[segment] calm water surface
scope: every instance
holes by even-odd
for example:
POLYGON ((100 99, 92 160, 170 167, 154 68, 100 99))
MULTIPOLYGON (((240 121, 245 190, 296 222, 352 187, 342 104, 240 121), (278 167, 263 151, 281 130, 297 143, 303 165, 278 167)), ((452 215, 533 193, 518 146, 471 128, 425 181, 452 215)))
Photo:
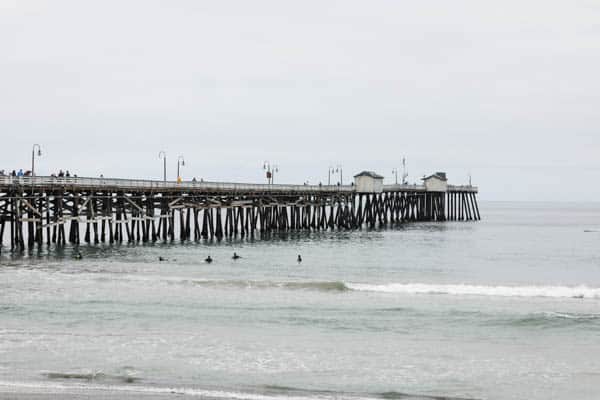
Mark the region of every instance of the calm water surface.
POLYGON ((600 399, 600 205, 524 203, 482 203, 482 222, 472 223, 415 224, 374 231, 316 233, 278 236, 265 240, 144 246, 82 247, 83 260, 73 259, 74 248, 12 257, 5 250, 0 258, 0 398, 46 396, 50 398, 85 395, 90 397, 143 398, 190 396, 255 400, 365 398, 415 398, 546 399, 551 398, 600 399), (216 260, 210 265, 201 261, 209 254, 216 260), (235 261, 230 258, 234 250, 244 258, 235 261), (305 261, 296 263, 298 253, 305 261))

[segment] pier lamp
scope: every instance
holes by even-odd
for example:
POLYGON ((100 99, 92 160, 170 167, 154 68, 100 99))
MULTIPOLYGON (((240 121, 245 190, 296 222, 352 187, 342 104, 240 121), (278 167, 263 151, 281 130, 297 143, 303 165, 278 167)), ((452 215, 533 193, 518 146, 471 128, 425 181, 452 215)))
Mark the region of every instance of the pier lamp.
POLYGON ((332 185, 331 184, 331 175, 335 173, 336 171, 334 167, 330 166, 328 169, 328 186, 332 185))
POLYGON ((395 184, 398 185, 398 169, 396 168, 395 167, 392 171, 392 173, 395 177, 395 184))
POLYGON ((166 153, 165 151, 160 151, 158 155, 160 160, 161 158, 163 161, 163 179, 165 183, 167 179, 166 177, 167 175, 166 168, 166 164, 167 160, 166 153))
POLYGON ((340 185, 343 185, 343 170, 341 165, 337 165, 336 168, 335 172, 339 172, 340 178, 340 185))
POLYGON ((271 184, 275 183, 274 182, 274 177, 276 172, 279 172, 278 165, 274 165, 272 168, 271 173, 272 171, 271 184))
POLYGON ((185 166, 185 161, 183 156, 181 154, 178 158, 177 163, 177 179, 179 182, 180 178, 180 168, 181 166, 185 166))
POLYGON ((272 176, 269 162, 265 161, 264 160, 263 167, 263 168, 266 172, 267 183, 270 184, 270 181, 272 176))
POLYGON ((38 157, 42 155, 41 148, 42 147, 38 144, 34 144, 32 148, 32 159, 31 157, 32 162, 31 175, 33 178, 34 174, 35 168, 35 164, 36 148, 37 150, 37 155, 38 157))
POLYGON ((268 184, 273 184, 274 178, 275 173, 279 171, 277 165, 273 165, 268 161, 264 161, 263 168, 266 172, 266 176, 267 178, 268 184))

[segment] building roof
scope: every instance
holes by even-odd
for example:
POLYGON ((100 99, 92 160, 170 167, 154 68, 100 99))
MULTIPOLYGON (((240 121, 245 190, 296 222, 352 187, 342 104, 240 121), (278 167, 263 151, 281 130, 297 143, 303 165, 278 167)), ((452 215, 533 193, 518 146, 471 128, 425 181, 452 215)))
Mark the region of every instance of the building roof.
POLYGON ((365 176, 370 177, 374 179, 383 179, 384 177, 372 171, 362 171, 354 176, 355 178, 365 176))
POLYGON ((428 180, 432 178, 435 178, 443 181, 447 181, 446 173, 444 172, 437 172, 433 174, 422 178, 423 181, 428 180))

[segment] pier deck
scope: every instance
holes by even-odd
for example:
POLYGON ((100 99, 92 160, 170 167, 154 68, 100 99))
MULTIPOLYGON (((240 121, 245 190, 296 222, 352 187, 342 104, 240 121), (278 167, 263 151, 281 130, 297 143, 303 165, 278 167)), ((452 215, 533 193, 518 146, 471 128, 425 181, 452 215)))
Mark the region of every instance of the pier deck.
POLYGON ((428 191, 426 185, 386 185, 377 193, 361 193, 352 185, 305 185, 261 184, 189 181, 182 182, 105 178, 65 177, 24 177, 0 176, 0 251, 7 233, 11 251, 20 251, 44 244, 61 246, 66 244, 99 243, 145 242, 183 240, 217 239, 239 237, 253 237, 257 234, 281 231, 373 228, 390 224, 417 221, 480 220, 476 196, 478 187, 447 185, 444 191, 428 191))
MULTIPOLYGON (((233 183, 221 182, 185 181, 181 182, 132 179, 73 177, 48 177, 44 176, 26 177, 0 176, 0 193, 14 187, 35 188, 35 190, 51 190, 63 188, 73 190, 89 190, 94 189, 99 190, 157 192, 158 191, 167 192, 216 193, 220 192, 225 193, 356 193, 354 185, 307 185, 273 184, 233 183)), ((384 192, 426 192, 425 185, 409 184, 393 184, 384 186, 384 192)), ((478 193, 478 188, 474 186, 462 186, 448 185, 448 192, 465 192, 478 193)))

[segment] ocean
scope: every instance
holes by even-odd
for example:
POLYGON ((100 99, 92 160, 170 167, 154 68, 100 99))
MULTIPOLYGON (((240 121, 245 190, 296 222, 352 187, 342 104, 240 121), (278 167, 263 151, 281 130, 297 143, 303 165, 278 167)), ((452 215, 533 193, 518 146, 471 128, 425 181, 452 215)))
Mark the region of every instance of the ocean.
POLYGON ((82 259, 75 259, 76 248, 49 249, 12 257, 5 248, 0 257, 0 398, 133 399, 194 398, 251 400, 422 399, 600 399, 600 204, 481 202, 481 222, 414 223, 373 230, 298 233, 235 241, 143 245, 81 246, 82 259), (215 261, 209 265, 203 261, 209 254, 215 261), (232 260, 233 251, 243 258, 232 260))

